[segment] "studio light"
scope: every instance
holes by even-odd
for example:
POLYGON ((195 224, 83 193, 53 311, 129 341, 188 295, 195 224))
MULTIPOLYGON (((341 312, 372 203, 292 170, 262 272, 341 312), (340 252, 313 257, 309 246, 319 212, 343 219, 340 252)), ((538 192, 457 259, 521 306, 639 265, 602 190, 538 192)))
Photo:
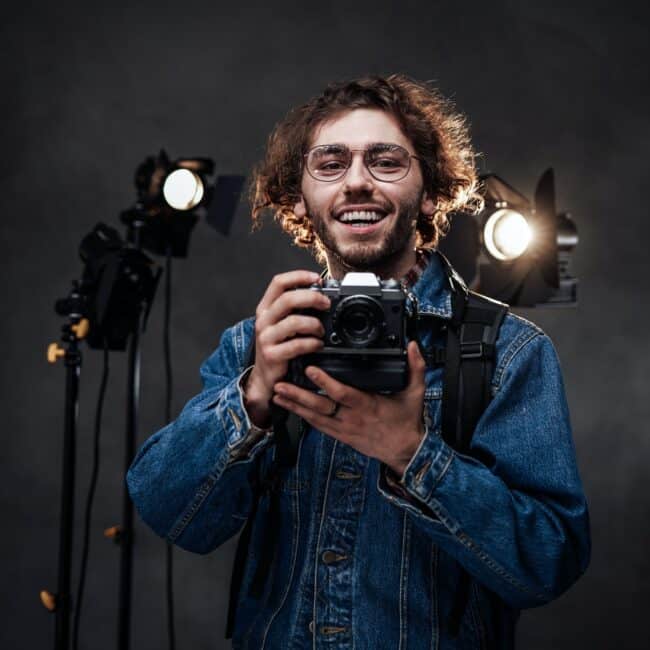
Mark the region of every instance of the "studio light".
MULTIPOLYGON (((79 248, 79 254, 85 265, 81 282, 77 284, 75 308, 89 323, 89 331, 86 341, 89 347, 94 349, 125 350, 131 333, 137 329, 141 315, 146 319, 152 304, 162 269, 150 258, 140 251, 126 244, 115 229, 100 222, 82 241, 79 248)), ((58 300, 55 309, 61 315, 68 315, 73 307, 70 298, 58 300)))
POLYGON ((121 220, 128 225, 128 241, 155 254, 176 257, 187 257, 191 232, 199 219, 204 216, 208 224, 227 236, 238 204, 245 177, 240 175, 221 175, 214 179, 215 164, 211 159, 202 157, 171 159, 163 149, 157 156, 148 156, 137 168, 135 178, 137 201, 135 205, 121 213, 121 220))
POLYGON ((180 158, 172 162, 165 150, 161 150, 157 157, 149 156, 136 170, 135 181, 138 197, 144 207, 152 211, 160 211, 166 208, 184 212, 198 208, 205 199, 205 203, 209 202, 209 197, 205 190, 209 182, 209 178, 214 172, 214 162, 208 158, 180 158))
POLYGON ((157 157, 149 156, 138 166, 135 176, 135 184, 137 192, 137 201, 135 205, 121 214, 122 221, 127 224, 129 241, 156 254, 163 255, 170 254, 174 257, 187 257, 190 234, 201 214, 210 200, 210 193, 206 191, 210 177, 214 170, 214 162, 207 158, 184 158, 172 161, 163 149, 157 157))
POLYGON ((529 307, 545 305, 574 305, 577 301, 577 279, 571 275, 569 266, 572 252, 578 242, 577 229, 569 214, 556 212, 553 169, 548 169, 541 177, 536 189, 534 203, 497 175, 489 174, 481 177, 485 207, 479 215, 453 214, 450 234, 441 241, 440 250, 448 257, 471 288, 484 294, 514 306, 529 307))

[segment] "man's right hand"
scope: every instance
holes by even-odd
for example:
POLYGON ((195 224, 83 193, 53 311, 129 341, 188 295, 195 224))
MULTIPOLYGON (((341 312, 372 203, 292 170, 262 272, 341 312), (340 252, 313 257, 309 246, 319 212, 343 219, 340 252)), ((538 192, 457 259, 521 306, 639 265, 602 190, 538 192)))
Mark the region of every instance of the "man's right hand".
POLYGON ((246 411, 254 425, 264 428, 270 426, 270 401, 274 392, 274 385, 285 378, 290 360, 299 356, 314 352, 323 346, 324 327, 317 317, 294 313, 299 310, 310 309, 328 310, 331 301, 320 292, 307 289, 293 289, 311 285, 319 280, 319 273, 300 270, 275 275, 256 309, 255 334, 255 364, 246 381, 244 389, 246 411))

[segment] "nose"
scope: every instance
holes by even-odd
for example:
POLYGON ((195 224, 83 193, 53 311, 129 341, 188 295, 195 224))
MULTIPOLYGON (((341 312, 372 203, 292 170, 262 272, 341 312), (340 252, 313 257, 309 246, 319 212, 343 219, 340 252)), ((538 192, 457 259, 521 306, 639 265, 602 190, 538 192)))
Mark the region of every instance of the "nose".
POLYGON ((343 190, 345 193, 366 192, 372 191, 373 187, 373 178, 366 167, 363 160, 363 152, 354 152, 350 166, 344 178, 344 183, 343 190))

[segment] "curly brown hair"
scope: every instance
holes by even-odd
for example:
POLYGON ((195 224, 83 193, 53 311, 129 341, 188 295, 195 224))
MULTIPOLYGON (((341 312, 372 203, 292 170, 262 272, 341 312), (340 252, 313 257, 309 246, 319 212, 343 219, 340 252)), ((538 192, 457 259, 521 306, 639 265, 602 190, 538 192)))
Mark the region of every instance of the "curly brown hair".
POLYGON ((455 211, 478 211, 482 206, 474 160, 475 156, 465 119, 439 91, 426 83, 416 81, 402 74, 395 74, 387 77, 371 76, 327 86, 323 93, 289 112, 270 134, 264 159, 254 168, 251 192, 253 228, 260 226, 262 214, 269 210, 298 246, 312 248, 319 260, 324 261, 323 249, 308 216, 299 219, 293 212, 294 204, 300 200, 303 158, 316 127, 339 114, 358 108, 375 108, 388 112, 396 118, 406 136, 410 139, 421 161, 425 192, 435 201, 436 209, 432 216, 420 215, 417 222, 417 247, 434 249, 449 227, 448 214, 455 211))

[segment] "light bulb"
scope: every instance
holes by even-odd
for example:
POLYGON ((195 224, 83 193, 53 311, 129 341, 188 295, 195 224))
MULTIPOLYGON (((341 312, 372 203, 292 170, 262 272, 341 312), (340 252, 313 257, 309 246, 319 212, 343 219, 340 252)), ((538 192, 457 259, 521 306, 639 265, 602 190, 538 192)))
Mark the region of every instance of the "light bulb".
POLYGON ((523 254, 528 247, 532 239, 532 230, 525 217, 520 213, 507 208, 498 210, 489 217, 484 227, 484 242, 490 254, 497 259, 504 261, 512 260, 523 254))
POLYGON ((204 191, 203 183, 199 175, 187 169, 180 168, 175 170, 169 174, 165 180, 163 187, 163 194, 166 201, 173 209, 184 211, 189 210, 197 206, 203 197, 204 191))

